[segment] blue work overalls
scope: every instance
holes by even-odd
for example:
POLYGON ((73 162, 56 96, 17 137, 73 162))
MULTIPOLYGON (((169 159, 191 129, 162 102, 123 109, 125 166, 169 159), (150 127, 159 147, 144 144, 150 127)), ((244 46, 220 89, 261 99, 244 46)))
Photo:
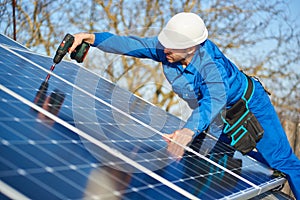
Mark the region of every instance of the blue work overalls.
MULTIPOLYGON (((164 73, 172 88, 180 97, 186 101, 193 110, 191 115, 184 127, 191 129, 195 132, 194 138, 206 129, 220 112, 225 107, 229 108, 240 99, 246 87, 246 82, 245 75, 228 59, 223 54, 214 43, 208 40, 201 44, 195 54, 190 64, 184 69, 180 63, 169 63, 166 59, 163 48, 156 37, 143 38, 132 36, 119 36, 105 32, 103 33, 95 33, 95 41, 93 45, 106 52, 127 55, 142 58, 149 58, 162 63, 164 73)), ((300 200, 300 162, 293 152, 278 118, 277 114, 260 82, 254 80, 254 93, 249 103, 249 108, 256 117, 264 129, 264 136, 257 144, 257 149, 269 166, 286 174, 290 186, 296 198, 300 200)))

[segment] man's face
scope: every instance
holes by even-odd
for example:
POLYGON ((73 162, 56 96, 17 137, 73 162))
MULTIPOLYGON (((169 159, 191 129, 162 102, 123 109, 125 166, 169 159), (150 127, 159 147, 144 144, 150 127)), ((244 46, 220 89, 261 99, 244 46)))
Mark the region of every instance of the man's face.
POLYGON ((172 63, 175 62, 179 62, 183 60, 188 56, 187 49, 173 49, 165 48, 164 51, 165 55, 166 53, 166 57, 168 61, 168 62, 172 63))

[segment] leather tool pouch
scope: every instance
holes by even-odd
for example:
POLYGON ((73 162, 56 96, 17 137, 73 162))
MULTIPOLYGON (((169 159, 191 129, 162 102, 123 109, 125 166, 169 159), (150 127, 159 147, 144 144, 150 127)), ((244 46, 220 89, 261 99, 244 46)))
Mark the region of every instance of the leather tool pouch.
MULTIPOLYGON (((246 154, 253 150, 256 146, 256 143, 263 137, 264 131, 262 127, 255 116, 249 109, 247 103, 249 101, 249 97, 242 96, 244 97, 235 103, 231 108, 226 110, 221 113, 221 117, 225 125, 223 131, 231 140, 230 145, 243 154, 246 154)), ((252 80, 248 76, 248 83, 251 81, 250 87, 246 88, 252 90, 253 90, 252 80)))
POLYGON ((222 118, 225 123, 224 131, 231 140, 230 145, 243 154, 246 154, 253 150, 256 146, 256 143, 262 138, 264 131, 260 124, 252 112, 248 109, 244 100, 240 99, 236 104, 226 111, 226 116, 224 111, 222 114, 222 118))

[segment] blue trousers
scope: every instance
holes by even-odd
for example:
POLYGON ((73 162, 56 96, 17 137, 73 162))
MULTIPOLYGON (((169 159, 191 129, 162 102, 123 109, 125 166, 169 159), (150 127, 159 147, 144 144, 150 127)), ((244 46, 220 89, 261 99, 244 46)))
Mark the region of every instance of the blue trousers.
POLYGON ((254 81, 255 83, 255 91, 253 96, 249 103, 249 107, 258 120, 261 124, 264 129, 264 135, 262 139, 257 143, 257 149, 269 166, 282 172, 286 174, 288 182, 293 193, 296 198, 300 200, 300 161, 293 152, 290 145, 285 132, 281 125, 280 121, 274 108, 270 101, 269 97, 261 85, 258 81, 254 81))

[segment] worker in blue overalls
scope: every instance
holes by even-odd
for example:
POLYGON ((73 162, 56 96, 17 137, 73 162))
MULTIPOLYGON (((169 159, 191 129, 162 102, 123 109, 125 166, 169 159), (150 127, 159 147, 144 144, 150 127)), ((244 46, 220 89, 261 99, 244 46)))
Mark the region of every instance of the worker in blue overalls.
MULTIPOLYGON (((213 42, 208 39, 208 31, 203 21, 197 14, 183 12, 177 14, 170 19, 164 28, 157 37, 142 38, 134 36, 119 36, 108 32, 96 33, 81 33, 75 34, 75 40, 73 45, 70 49, 70 53, 83 41, 90 43, 93 46, 107 52, 143 58, 149 58, 162 63, 163 70, 166 77, 175 93, 176 93, 189 104, 193 111, 183 128, 165 136, 168 140, 168 149, 175 157, 181 157, 184 153, 184 149, 175 143, 183 145, 189 145, 191 141, 210 126, 218 116, 226 110, 236 105, 240 99, 244 99, 246 103, 245 112, 252 112, 264 132, 262 138, 257 140, 256 148, 260 154, 269 166, 286 174, 290 186, 296 198, 300 200, 300 161, 292 151, 283 128, 266 92, 258 80, 250 78, 243 73, 227 58, 223 54, 213 42), (245 94, 251 89, 249 98, 245 100, 245 94)), ((244 139, 244 135, 248 131, 241 125, 238 130, 243 132, 236 132, 231 135, 235 145, 244 139), (240 137, 234 137, 236 133, 240 137)), ((228 121, 224 117, 224 125, 228 121)), ((243 142, 245 145, 249 142, 243 142)))

